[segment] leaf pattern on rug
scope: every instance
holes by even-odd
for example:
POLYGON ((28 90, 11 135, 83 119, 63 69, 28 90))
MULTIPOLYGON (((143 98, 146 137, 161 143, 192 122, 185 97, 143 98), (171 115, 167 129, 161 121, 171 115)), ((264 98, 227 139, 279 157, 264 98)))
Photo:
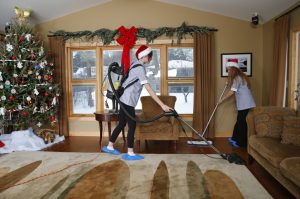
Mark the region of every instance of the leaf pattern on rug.
POLYGON ((208 190, 210 195, 212 199, 227 198, 242 199, 244 198, 242 194, 232 179, 228 176, 222 172, 217 170, 207 170, 204 175, 205 181, 206 181, 208 190))
POLYGON ((26 165, 20 168, 8 173, 2 177, 0 179, 0 193, 12 186, 24 178, 35 170, 42 162, 42 160, 40 160, 26 165))
POLYGON ((127 194, 129 187, 130 177, 129 168, 126 163, 120 160, 112 160, 105 163, 99 165, 93 168, 86 173, 73 183, 61 194, 59 198, 70 198, 74 199, 95 198, 125 198, 127 194))
POLYGON ((203 174, 200 169, 198 165, 193 161, 189 161, 187 164, 186 173, 186 177, 188 188, 189 198, 192 199, 203 199, 210 198, 209 195, 205 180, 203 174))
POLYGON ((166 164, 164 161, 161 161, 157 168, 157 169, 154 175, 153 180, 150 196, 151 199, 168 199, 169 197, 169 191, 170 181, 168 172, 166 164))
POLYGON ((65 182, 69 177, 69 175, 68 175, 62 179, 58 182, 44 195, 39 199, 47 199, 51 198, 52 194, 56 192, 65 182))
POLYGON ((5 175, 10 171, 10 167, 2 167, 4 168, 0 168, 0 177, 4 176, 5 175))

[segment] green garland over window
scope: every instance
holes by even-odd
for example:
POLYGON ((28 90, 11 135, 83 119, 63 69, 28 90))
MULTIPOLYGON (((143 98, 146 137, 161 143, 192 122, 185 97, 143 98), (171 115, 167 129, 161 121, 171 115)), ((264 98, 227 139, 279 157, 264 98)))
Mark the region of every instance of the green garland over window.
MULTIPOLYGON (((168 27, 161 27, 154 30, 147 29, 141 27, 136 29, 138 30, 136 34, 137 38, 145 38, 147 43, 151 43, 152 42, 159 37, 163 35, 165 35, 170 38, 174 36, 175 33, 177 38, 177 43, 181 43, 180 42, 186 34, 192 35, 192 33, 207 33, 211 31, 216 31, 218 30, 214 28, 194 26, 188 26, 185 22, 179 27, 174 27, 176 28, 168 27)), ((108 45, 113 41, 115 40, 115 37, 119 37, 119 31, 117 30, 111 30, 103 28, 95 31, 87 31, 67 32, 60 30, 55 32, 51 32, 50 36, 62 36, 65 40, 72 39, 77 39, 82 38, 87 40, 88 41, 92 40, 96 38, 100 39, 104 44, 104 45, 108 45)))

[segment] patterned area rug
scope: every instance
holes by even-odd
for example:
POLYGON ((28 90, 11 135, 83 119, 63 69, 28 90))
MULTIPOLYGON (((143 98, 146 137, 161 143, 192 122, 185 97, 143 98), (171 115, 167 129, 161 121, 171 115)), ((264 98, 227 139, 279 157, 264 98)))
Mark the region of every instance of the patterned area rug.
POLYGON ((124 161, 119 158, 122 156, 116 156, 100 153, 70 153, 48 152, 17 152, 5 155, 0 158, 0 198, 18 199, 21 198, 71 198, 75 199, 94 198, 139 198, 181 198, 251 198, 255 199, 272 198, 245 166, 231 164, 224 160, 218 159, 218 155, 209 155, 215 158, 210 158, 204 155, 190 154, 144 154, 145 159, 140 161, 124 161))

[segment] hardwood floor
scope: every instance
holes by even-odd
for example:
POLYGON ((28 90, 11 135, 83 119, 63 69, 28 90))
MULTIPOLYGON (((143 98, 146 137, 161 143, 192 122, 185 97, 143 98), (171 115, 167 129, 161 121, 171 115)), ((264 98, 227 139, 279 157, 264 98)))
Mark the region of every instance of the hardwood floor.
MULTIPOLYGON (((187 145, 187 138, 181 138, 177 143, 170 141, 153 141, 141 142, 139 149, 137 142, 135 148, 137 153, 146 153, 169 154, 211 154, 216 152, 209 147, 203 147, 192 145, 187 145)), ((99 137, 67 137, 64 142, 55 145, 51 147, 46 149, 45 151, 67 152, 99 152, 101 148, 99 144, 99 137)), ((254 160, 251 164, 247 164, 247 167, 250 171, 258 180, 272 196, 274 198, 279 199, 294 198, 289 192, 255 161, 254 160)), ((227 142, 227 138, 216 138, 213 141, 215 147, 223 153, 236 153, 245 160, 249 160, 248 159, 247 149, 239 148, 235 149, 227 142)), ((115 145, 115 149, 116 148, 123 152, 127 152, 126 144, 125 144, 120 136, 115 145)), ((106 145, 108 141, 107 137, 102 140, 102 145, 106 145)))

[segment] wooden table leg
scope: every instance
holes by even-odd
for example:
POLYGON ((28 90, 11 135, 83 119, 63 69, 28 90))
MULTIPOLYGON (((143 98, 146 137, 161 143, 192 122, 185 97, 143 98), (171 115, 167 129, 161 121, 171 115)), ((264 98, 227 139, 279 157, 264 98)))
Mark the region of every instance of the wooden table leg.
POLYGON ((102 137, 102 131, 103 131, 102 127, 102 123, 103 122, 99 121, 100 133, 100 139, 99 142, 101 147, 102 137))
POLYGON ((108 122, 108 127, 109 139, 110 141, 111 135, 111 122, 108 122))

